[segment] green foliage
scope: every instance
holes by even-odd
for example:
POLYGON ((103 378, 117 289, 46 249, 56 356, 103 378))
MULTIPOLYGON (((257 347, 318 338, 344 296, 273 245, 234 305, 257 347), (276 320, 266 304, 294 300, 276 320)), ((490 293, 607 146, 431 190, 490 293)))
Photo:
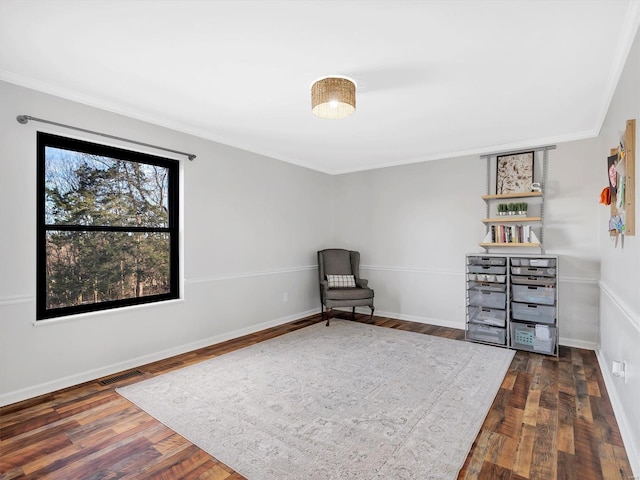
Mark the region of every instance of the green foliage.
POLYGON ((54 149, 47 153, 45 187, 46 203, 45 221, 49 225, 79 225, 89 228, 85 231, 49 230, 47 234, 47 288, 48 308, 53 308, 159 294, 169 292, 169 234, 162 232, 120 231, 103 231, 102 227, 168 227, 168 173, 165 168, 68 151, 54 149))

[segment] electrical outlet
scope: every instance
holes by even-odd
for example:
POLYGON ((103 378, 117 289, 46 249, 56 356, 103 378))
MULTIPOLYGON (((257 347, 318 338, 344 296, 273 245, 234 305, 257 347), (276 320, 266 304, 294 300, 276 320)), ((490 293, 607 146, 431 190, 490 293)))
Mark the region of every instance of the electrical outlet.
POLYGON ((288 292, 284 292, 286 293, 283 293, 283 303, 287 303, 288 301, 288 292))

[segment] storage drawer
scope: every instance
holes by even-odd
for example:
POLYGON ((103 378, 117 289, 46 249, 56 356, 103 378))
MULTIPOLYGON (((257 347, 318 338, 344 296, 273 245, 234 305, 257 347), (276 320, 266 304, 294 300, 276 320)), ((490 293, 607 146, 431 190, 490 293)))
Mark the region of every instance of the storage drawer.
POLYGON ((506 266, 498 266, 476 265, 469 265, 468 268, 469 273, 483 274, 504 275, 506 274, 506 266))
POLYGON ((499 266, 506 266, 506 257, 477 257, 473 256, 469 258, 469 264, 472 265, 499 266))
POLYGON ((506 329, 483 325, 471 324, 467 324, 467 335, 469 339, 498 344, 502 345, 506 345, 506 329))
POLYGON ((552 277, 525 276, 520 276, 512 275, 511 280, 512 284, 529 285, 537 285, 550 287, 556 285, 556 278, 552 277))
POLYGON ((506 305, 506 293, 494 292, 487 290, 481 290, 478 289, 474 290, 469 290, 468 294, 469 296, 469 304, 473 306, 481 306, 495 308, 504 309, 506 305))
POLYGON ((469 273, 466 278, 471 281, 486 282, 493 282, 502 284, 506 283, 506 275, 485 274, 481 274, 469 273))
POLYGON ((556 337, 557 331, 556 327, 551 327, 539 325, 525 324, 515 322, 511 322, 511 346, 515 348, 539 353, 552 354, 555 352, 556 337))
POLYGON ((472 322, 487 325, 498 327, 506 327, 506 310, 495 309, 484 307, 469 307, 469 321, 472 322))
POLYGON ((518 320, 529 321, 547 324, 555 324, 555 306, 540 305, 532 304, 511 302, 512 318, 518 320))
POLYGON ((556 274, 556 269, 549 267, 511 267, 511 273, 514 275, 535 276, 539 276, 554 277, 556 274))
POLYGON ((532 258, 530 259, 529 260, 529 265, 533 267, 556 267, 556 259, 554 258, 532 258))
POLYGON ((520 266, 529 267, 527 266, 536 267, 556 267, 556 258, 511 258, 510 260, 511 266, 520 266))
POLYGON ((471 282, 467 282, 467 289, 472 290, 470 289, 479 290, 491 291, 500 292, 506 292, 506 284, 495 283, 479 282, 475 282, 469 281, 471 282))
POLYGON ((555 287, 550 287, 527 285, 516 285, 512 285, 513 301, 517 302, 532 303, 548 305, 555 305, 555 294, 556 290, 555 287))

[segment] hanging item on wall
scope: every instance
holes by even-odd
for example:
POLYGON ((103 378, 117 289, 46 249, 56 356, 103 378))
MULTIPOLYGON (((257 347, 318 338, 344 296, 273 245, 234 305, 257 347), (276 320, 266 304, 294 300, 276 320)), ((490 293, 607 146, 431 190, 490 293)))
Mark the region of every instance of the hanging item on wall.
POLYGON ((600 196, 600 200, 599 203, 602 204, 609 206, 611 202, 611 196, 609 187, 605 187, 601 192, 600 196))
POLYGON ((618 215, 611 215, 609 222, 609 232, 611 240, 615 241, 616 248, 618 243, 618 238, 623 238, 625 229, 623 219, 618 215))
POLYGON ((609 156, 607 160, 609 184, 610 192, 612 196, 616 194, 617 190, 617 176, 616 165, 618 160, 618 156, 617 154, 609 156))

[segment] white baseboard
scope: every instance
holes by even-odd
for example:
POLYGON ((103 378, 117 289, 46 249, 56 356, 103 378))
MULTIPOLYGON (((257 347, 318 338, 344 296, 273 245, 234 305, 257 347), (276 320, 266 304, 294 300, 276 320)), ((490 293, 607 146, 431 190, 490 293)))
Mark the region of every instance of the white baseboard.
POLYGON ((0 406, 5 406, 76 385, 94 380, 143 365, 168 358, 253 333, 303 318, 318 313, 320 309, 313 309, 247 327, 175 347, 151 354, 133 358, 125 361, 74 375, 57 379, 0 395, 0 406))
POLYGON ((591 342, 580 340, 573 339, 562 337, 560 337, 559 341, 560 345, 565 346, 578 348, 582 349, 593 350, 595 351, 597 349, 597 345, 595 342, 591 342))
POLYGON ((617 395, 614 382, 619 380, 614 379, 610 370, 610 367, 598 348, 595 351, 605 384, 612 406, 617 423, 621 433, 627 455, 629 459, 634 476, 634 478, 640 478, 640 445, 636 445, 634 441, 633 436, 629 430, 631 423, 626 416, 620 400, 617 395))

